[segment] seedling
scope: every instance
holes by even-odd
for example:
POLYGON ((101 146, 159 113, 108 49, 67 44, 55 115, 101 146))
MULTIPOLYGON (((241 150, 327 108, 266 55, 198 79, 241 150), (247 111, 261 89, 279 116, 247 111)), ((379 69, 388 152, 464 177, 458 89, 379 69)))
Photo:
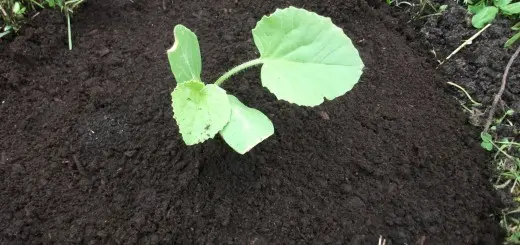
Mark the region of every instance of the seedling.
POLYGON ((246 106, 238 98, 229 94, 221 87, 225 81, 235 74, 253 66, 261 66, 261 83, 279 99, 303 106, 317 106, 326 99, 331 100, 350 91, 359 80, 364 66, 358 52, 347 35, 328 18, 306 10, 293 7, 278 9, 269 16, 263 16, 252 31, 254 42, 261 56, 233 68, 225 73, 212 84, 205 84, 200 77, 202 65, 197 36, 183 25, 176 25, 174 29, 174 45, 167 52, 168 59, 177 84, 171 95, 173 112, 184 142, 188 145, 198 144, 220 134, 227 144, 240 154, 244 154, 274 133, 274 126, 267 116, 258 110, 246 106))
POLYGON ((49 7, 54 8, 59 8, 64 14, 66 18, 67 22, 68 40, 69 50, 72 50, 72 44, 71 23, 71 15, 73 14, 73 10, 77 8, 80 4, 84 2, 86 0, 44 0, 48 5, 49 7))

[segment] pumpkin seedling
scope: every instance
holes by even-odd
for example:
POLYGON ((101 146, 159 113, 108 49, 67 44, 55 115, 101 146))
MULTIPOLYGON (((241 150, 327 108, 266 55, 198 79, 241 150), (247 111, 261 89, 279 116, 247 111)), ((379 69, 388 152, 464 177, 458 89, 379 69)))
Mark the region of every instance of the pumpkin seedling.
POLYGON ((187 145, 197 144, 220 134, 227 144, 240 154, 244 154, 275 132, 272 122, 260 111, 245 105, 236 97, 227 93, 221 86, 228 79, 235 74, 253 66, 261 65, 261 83, 279 99, 303 106, 317 106, 326 99, 331 100, 348 92, 359 81, 364 65, 357 50, 348 36, 328 18, 300 8, 289 7, 284 9, 277 9, 273 14, 263 17, 252 31, 254 42, 261 56, 237 66, 225 73, 212 84, 205 84, 200 77, 202 68, 200 50, 197 36, 183 25, 176 25, 174 29, 174 44, 167 52, 169 63, 177 84, 171 95, 173 113, 183 139, 187 145))

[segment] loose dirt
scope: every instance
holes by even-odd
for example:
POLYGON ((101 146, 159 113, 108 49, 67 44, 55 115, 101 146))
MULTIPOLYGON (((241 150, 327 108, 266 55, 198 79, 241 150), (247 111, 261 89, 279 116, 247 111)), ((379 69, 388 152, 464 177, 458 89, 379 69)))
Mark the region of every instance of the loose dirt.
POLYGON ((14 41, 2 45, 0 55, 0 196, 0 244, 74 243, 79 244, 291 244, 376 244, 381 235, 391 244, 413 244, 424 239, 426 244, 499 244, 502 239, 497 217, 501 204, 489 182, 490 172, 486 164, 486 153, 479 147, 478 134, 468 123, 456 101, 444 93, 445 83, 423 53, 408 45, 414 39, 397 20, 374 9, 364 1, 189 1, 174 4, 169 1, 111 1, 91 0, 73 17, 74 49, 68 52, 64 20, 59 14, 43 11, 14 41), (314 108, 304 108, 278 101, 260 86, 259 69, 254 68, 233 78, 224 86, 247 104, 265 112, 274 122, 276 133, 245 156, 235 154, 220 138, 192 147, 186 147, 180 138, 176 124, 172 117, 170 93, 175 84, 164 52, 173 44, 172 27, 180 22, 198 33, 203 55, 203 77, 208 83, 231 67, 257 56, 250 31, 261 17, 289 4, 328 16, 348 34, 359 49, 366 67, 360 83, 347 95, 314 108))

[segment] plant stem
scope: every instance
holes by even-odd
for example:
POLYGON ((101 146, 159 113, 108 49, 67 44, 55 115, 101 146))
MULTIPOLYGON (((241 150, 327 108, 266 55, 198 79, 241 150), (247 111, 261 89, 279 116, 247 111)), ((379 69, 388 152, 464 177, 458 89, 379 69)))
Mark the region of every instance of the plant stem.
POLYGON ((258 58, 244 63, 240 65, 235 67, 224 74, 221 77, 220 76, 214 84, 219 86, 226 80, 230 77, 239 72, 250 67, 264 63, 262 62, 264 61, 260 58, 258 58))
POLYGON ((481 105, 481 103, 479 103, 472 99, 472 98, 466 90, 462 87, 457 84, 456 84, 452 82, 447 82, 447 84, 454 86, 461 90, 468 98, 473 104, 477 106, 481 105))
POLYGON ((69 50, 72 50, 72 43, 71 30, 70 15, 67 11, 65 14, 66 16, 68 28, 68 38, 69 50))
POLYGON ((32 3, 43 9, 45 7, 43 5, 34 0, 31 0, 31 4, 32 3))
POLYGON ((72 50, 72 44, 71 29, 70 16, 73 12, 73 8, 74 9, 80 4, 85 1, 83 0, 71 0, 69 1, 65 1, 63 8, 63 10, 66 16, 68 28, 68 36, 69 50, 72 50))

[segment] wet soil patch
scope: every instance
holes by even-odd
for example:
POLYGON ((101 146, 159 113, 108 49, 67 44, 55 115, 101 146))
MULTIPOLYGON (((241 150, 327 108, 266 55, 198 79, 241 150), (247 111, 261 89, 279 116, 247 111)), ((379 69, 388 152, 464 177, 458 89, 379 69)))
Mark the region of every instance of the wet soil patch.
POLYGON ((44 10, 16 39, 2 47, 0 54, 0 194, 0 244, 53 243, 110 244, 274 244, 376 244, 381 235, 391 244, 413 244, 424 240, 428 244, 499 244, 502 236, 495 216, 501 205, 490 184, 485 152, 479 147, 478 132, 468 125, 456 101, 444 93, 444 83, 424 54, 409 46, 410 38, 397 21, 362 1, 199 1, 172 4, 168 1, 100 1, 92 0, 76 15, 73 23, 75 49, 68 51, 63 19, 58 15, 44 10), (186 147, 180 138, 171 110, 170 93, 175 85, 164 51, 172 45, 172 27, 180 22, 198 33, 203 55, 204 80, 211 81, 224 71, 257 55, 249 32, 261 16, 291 4, 328 16, 348 34, 359 49, 366 67, 360 83, 347 95, 314 108, 301 107, 278 101, 259 85, 258 69, 253 69, 230 80, 225 87, 246 103, 265 112, 274 122, 276 133, 245 156, 236 154, 219 138, 194 147, 186 147))

